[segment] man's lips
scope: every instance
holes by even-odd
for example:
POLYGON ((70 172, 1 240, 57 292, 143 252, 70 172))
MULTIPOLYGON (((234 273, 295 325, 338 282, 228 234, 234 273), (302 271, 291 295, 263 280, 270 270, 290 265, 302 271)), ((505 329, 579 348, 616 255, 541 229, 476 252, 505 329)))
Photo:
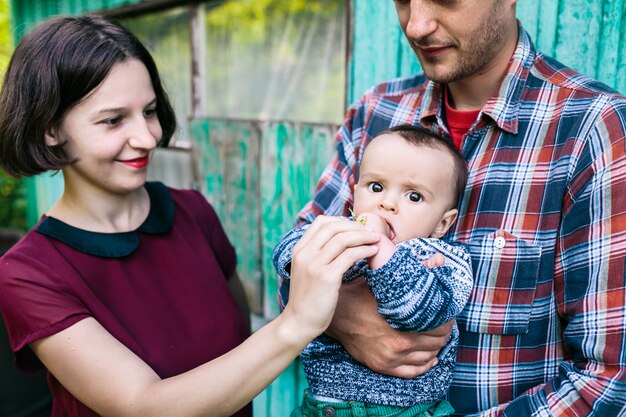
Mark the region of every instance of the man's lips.
POLYGON ((126 160, 120 160, 119 162, 137 169, 146 167, 148 164, 149 160, 149 156, 147 155, 142 157, 126 160))
POLYGON ((435 58, 439 57, 444 54, 448 51, 450 47, 449 46, 431 47, 423 47, 417 46, 418 49, 421 55, 426 58, 435 58))
POLYGON ((435 58, 445 53, 455 45, 449 42, 434 40, 436 39, 425 39, 417 42, 416 40, 410 42, 413 48, 419 52, 419 54, 426 58, 435 58))

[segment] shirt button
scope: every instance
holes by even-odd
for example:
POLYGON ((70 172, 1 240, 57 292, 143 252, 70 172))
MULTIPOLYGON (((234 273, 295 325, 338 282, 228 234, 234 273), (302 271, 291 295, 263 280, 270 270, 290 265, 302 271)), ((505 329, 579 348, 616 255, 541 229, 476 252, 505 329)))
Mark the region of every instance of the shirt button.
POLYGON ((329 406, 325 406, 322 411, 323 417, 334 417, 335 415, 335 411, 333 407, 329 406))
POLYGON ((504 237, 500 236, 499 236, 495 238, 494 243, 495 248, 499 249, 503 249, 506 245, 506 241, 504 237))

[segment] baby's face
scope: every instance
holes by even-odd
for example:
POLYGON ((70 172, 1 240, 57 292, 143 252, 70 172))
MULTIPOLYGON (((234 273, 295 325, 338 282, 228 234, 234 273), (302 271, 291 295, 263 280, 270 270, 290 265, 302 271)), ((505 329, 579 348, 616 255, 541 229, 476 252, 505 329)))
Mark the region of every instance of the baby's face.
POLYGON ((359 178, 354 191, 354 211, 356 215, 367 212, 379 215, 390 227, 390 239, 395 243, 418 237, 440 237, 446 232, 450 222, 442 226, 442 221, 450 211, 453 193, 454 165, 453 157, 446 150, 411 144, 399 136, 392 133, 382 135, 368 145, 361 161, 359 178))

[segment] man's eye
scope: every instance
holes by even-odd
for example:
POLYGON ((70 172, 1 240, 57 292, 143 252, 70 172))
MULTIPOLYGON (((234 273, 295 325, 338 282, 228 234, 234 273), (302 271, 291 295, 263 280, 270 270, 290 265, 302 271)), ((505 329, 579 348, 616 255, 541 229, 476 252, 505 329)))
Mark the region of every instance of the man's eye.
POLYGON ((382 184, 381 184, 377 182, 372 182, 374 183, 370 183, 368 187, 370 191, 374 192, 375 193, 382 192, 383 188, 382 184))
POLYGON ((409 200, 413 202, 418 202, 422 201, 423 197, 419 193, 415 192, 410 192, 408 195, 409 200))

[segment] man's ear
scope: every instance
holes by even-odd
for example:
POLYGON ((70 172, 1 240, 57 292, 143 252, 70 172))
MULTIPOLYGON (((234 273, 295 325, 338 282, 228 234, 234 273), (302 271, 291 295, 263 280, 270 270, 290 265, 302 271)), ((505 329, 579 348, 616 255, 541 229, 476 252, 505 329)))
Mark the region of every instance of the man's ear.
POLYGON ((452 224, 456 219, 458 215, 458 210, 455 208, 445 212, 436 228, 430 236, 432 238, 441 238, 448 230, 452 224))
POLYGON ((56 146, 58 146, 62 144, 60 139, 58 129, 55 127, 51 126, 46 129, 45 137, 45 141, 46 145, 51 147, 56 146))

